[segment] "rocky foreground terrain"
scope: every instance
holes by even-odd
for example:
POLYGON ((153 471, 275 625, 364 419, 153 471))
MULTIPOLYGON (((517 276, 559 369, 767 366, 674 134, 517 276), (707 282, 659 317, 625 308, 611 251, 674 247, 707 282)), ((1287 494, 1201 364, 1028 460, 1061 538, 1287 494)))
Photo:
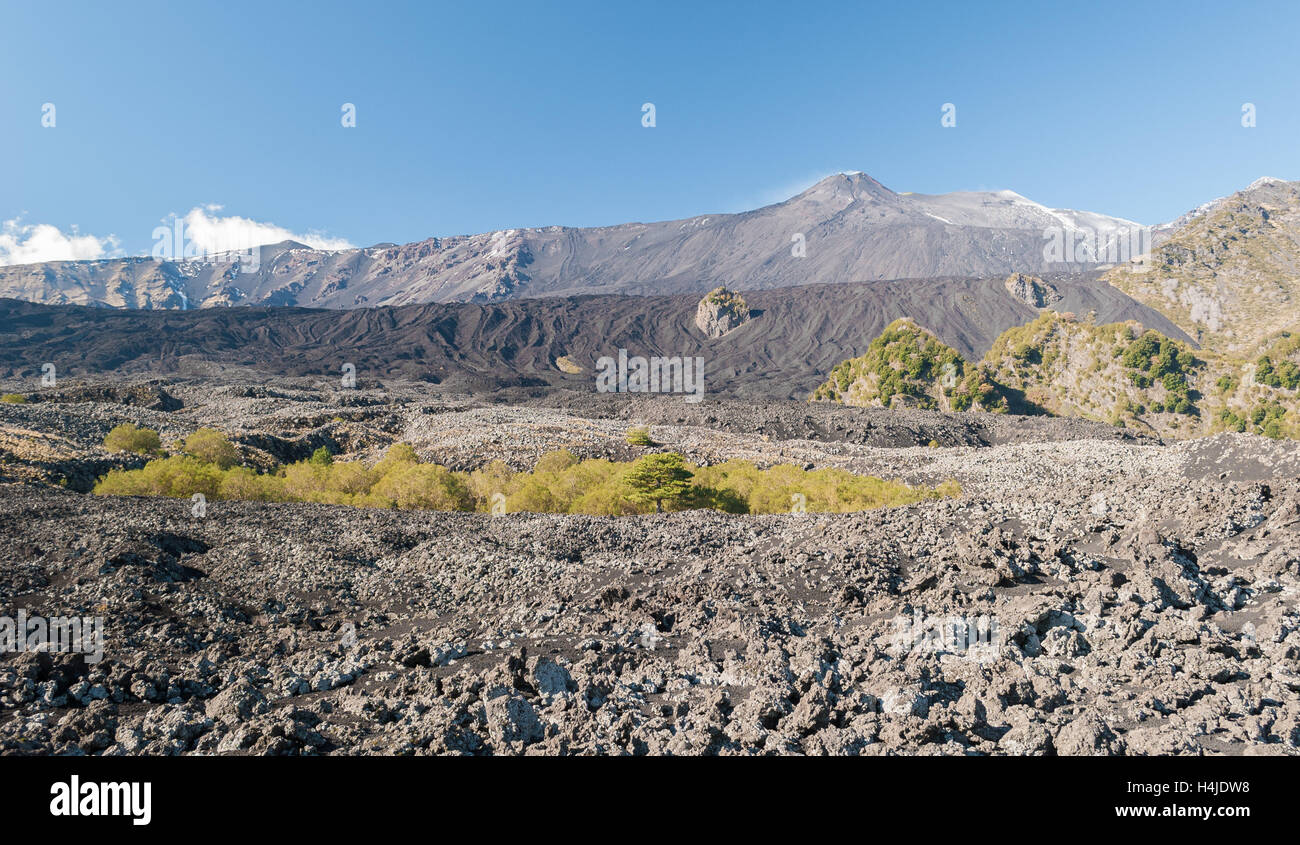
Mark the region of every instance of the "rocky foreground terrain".
POLYGON ((1300 455, 1294 444, 1240 434, 1169 444, 1085 421, 844 408, 558 394, 470 399, 397 382, 341 392, 309 381, 273 380, 260 386, 195 380, 70 385, 0 409, 0 604, 7 614, 102 616, 105 628, 103 661, 67 653, 0 656, 0 753, 17 754, 1300 754, 1300 455), (128 420, 160 429, 165 443, 205 424, 230 432, 248 465, 301 458, 320 445, 365 458, 402 439, 426 457, 466 468, 499 456, 526 467, 544 450, 564 446, 584 456, 632 457, 623 435, 629 424, 650 424, 655 441, 697 463, 734 458, 835 467, 913 482, 960 481, 962 497, 858 514, 751 516, 695 511, 626 518, 372 510, 320 505, 212 501, 199 519, 184 500, 95 497, 80 491, 108 468, 142 462, 97 447, 111 425, 128 420), (953 620, 981 637, 934 636, 953 620))

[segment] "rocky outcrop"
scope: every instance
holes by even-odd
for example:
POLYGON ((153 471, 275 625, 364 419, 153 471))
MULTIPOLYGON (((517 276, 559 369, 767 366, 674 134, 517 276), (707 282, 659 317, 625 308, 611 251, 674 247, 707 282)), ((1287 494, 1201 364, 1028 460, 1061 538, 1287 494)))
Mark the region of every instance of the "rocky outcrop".
POLYGON ((1005 280, 1004 285, 1008 293, 1014 298, 1032 307, 1041 309, 1050 307, 1061 301, 1062 297, 1054 286, 1039 278, 1021 273, 1014 273, 1005 280))
POLYGON ((698 305, 695 320, 696 326, 710 338, 718 338, 733 330, 749 320, 751 315, 750 309, 741 295, 722 287, 718 287, 706 295, 698 305))

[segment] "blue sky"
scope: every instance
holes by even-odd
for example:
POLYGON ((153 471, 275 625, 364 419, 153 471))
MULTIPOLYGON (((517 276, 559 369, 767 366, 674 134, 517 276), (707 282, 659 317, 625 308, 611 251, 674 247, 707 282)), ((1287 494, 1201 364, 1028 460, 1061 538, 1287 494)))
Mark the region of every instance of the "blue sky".
POLYGON ((1300 3, 926 3, 839 4, 743 3, 278 3, 12 3, 0 8, 0 161, 0 258, 43 226, 93 237, 129 254, 148 253, 161 220, 202 207, 209 225, 232 216, 359 245, 524 226, 609 224, 739 210, 778 200, 832 171, 863 170, 895 190, 1012 189, 1039 202, 1158 223, 1264 176, 1300 178, 1300 63, 1293 43, 1300 3), (957 126, 940 127, 941 105, 955 103, 957 126), (339 125, 344 102, 356 105, 356 128, 339 125), (1257 108, 1257 127, 1241 127, 1242 104, 1257 108), (656 104, 656 127, 640 125, 644 102, 656 104), (44 103, 55 104, 55 127, 40 125, 44 103))

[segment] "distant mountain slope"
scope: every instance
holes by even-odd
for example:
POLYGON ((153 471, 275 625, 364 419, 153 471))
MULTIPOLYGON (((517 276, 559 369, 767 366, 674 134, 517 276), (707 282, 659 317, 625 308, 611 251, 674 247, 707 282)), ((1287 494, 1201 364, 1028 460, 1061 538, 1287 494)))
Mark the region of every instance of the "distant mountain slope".
POLYGON ((1114 268, 1105 279, 1134 297, 1165 314, 1208 349, 1248 359, 1255 357, 1267 340, 1279 332, 1300 327, 1300 183, 1263 178, 1242 191, 1199 208, 1180 219, 1180 225, 1143 262, 1114 268))
POLYGON ((291 305, 338 308, 453 301, 490 302, 514 298, 602 293, 663 294, 706 291, 721 285, 745 291, 811 284, 910 278, 977 277, 1023 272, 1058 272, 1071 268, 1050 263, 1043 250, 1048 229, 1088 230, 1103 238, 1137 224, 1104 215, 1046 208, 1012 192, 961 192, 939 195, 895 193, 863 173, 840 173, 824 179, 790 200, 743 213, 707 215, 681 220, 590 228, 551 227, 511 230, 333 252, 312 250, 292 241, 263 248, 258 268, 213 260, 173 261, 134 258, 0 267, 0 295, 50 304, 96 304, 119 308, 178 309, 233 305, 291 305))
MULTIPOLYGON (((23 377, 35 385, 44 362, 54 363, 62 376, 107 372, 182 372, 234 366, 269 372, 337 379, 343 362, 354 363, 359 378, 399 376, 437 382, 454 389, 476 390, 520 384, 561 385, 593 390, 596 359, 626 347, 630 355, 704 356, 708 395, 804 399, 842 360, 860 355, 891 321, 905 316, 930 329, 944 342, 972 360, 985 352, 1001 332, 1034 319, 1040 312, 1012 294, 1004 278, 985 279, 940 279, 811 286, 744 293, 751 318, 722 336, 711 340, 696 324, 698 294, 654 297, 613 296, 534 299, 490 304, 435 304, 345 311, 264 308, 134 312, 0 300, 0 375, 23 377)), ((1168 321, 1094 278, 1064 277, 1051 279, 1057 307, 1084 314, 1095 310, 1100 321, 1139 320, 1166 333, 1182 336, 1168 321)))

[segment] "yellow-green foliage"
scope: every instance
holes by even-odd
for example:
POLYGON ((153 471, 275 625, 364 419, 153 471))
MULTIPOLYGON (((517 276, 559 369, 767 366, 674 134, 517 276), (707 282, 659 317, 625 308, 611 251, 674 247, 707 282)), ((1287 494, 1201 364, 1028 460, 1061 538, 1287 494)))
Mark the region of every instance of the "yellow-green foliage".
POLYGON ((630 445, 646 447, 654 445, 649 429, 643 426, 630 428, 626 433, 626 440, 630 445))
POLYGON ((750 312, 746 302, 740 293, 728 290, 725 286, 720 286, 710 291, 705 297, 703 301, 726 308, 730 308, 743 319, 748 317, 750 312))
POLYGON ((401 465, 388 472, 371 488, 371 495, 400 509, 469 510, 473 507, 463 474, 455 473, 440 465, 422 463, 401 465))
POLYGON ((203 462, 217 465, 222 469, 227 469, 239 461, 239 453, 225 435, 218 430, 210 428, 200 428, 188 436, 184 442, 183 451, 203 462))
POLYGON ((154 454, 161 451, 161 442, 158 432, 151 429, 139 427, 132 423, 123 423, 114 427, 106 436, 103 442, 103 447, 110 452, 126 451, 144 454, 154 454))
POLYGON ((15 404, 21 404, 26 403, 26 398, 24 395, 15 393, 7 393, 9 394, 0 395, 0 403, 15 404))
POLYGON ((846 512, 960 495, 960 486, 950 481, 933 488, 920 488, 832 469, 810 471, 784 464, 763 471, 747 461, 732 461, 712 467, 693 467, 674 453, 648 455, 634 462, 617 463, 602 459, 581 460, 565 449, 542 455, 532 472, 514 472, 499 460, 471 473, 455 472, 435 463, 420 462, 410 446, 396 443, 373 467, 358 461, 301 461, 264 475, 240 466, 223 467, 186 455, 153 460, 140 470, 112 470, 93 488, 96 494, 188 497, 199 492, 210 498, 286 502, 315 502, 386 508, 491 511, 495 494, 504 495, 507 511, 592 514, 612 516, 654 512, 657 505, 666 510, 709 508, 736 513, 781 513, 791 511, 799 496, 812 512, 846 512))
MULTIPOLYGON (((602 459, 581 461, 568 450, 558 450, 542 456, 531 473, 512 473, 503 467, 495 468, 500 486, 493 490, 505 496, 507 511, 566 513, 582 513, 612 516, 654 511, 652 504, 636 504, 628 498, 623 476, 632 463, 617 463, 602 459)), ((482 489, 482 471, 471 474, 471 485, 482 489), (475 486, 475 475, 481 479, 475 486)), ((494 471, 491 464, 487 470, 494 471)))
MULTIPOLYGON (((266 501, 286 501, 284 477, 276 474, 260 474, 251 469, 243 467, 232 467, 223 472, 221 481, 215 498, 231 500, 266 501)), ((110 493, 119 492, 108 489, 101 489, 98 484, 95 489, 95 493, 110 493)))
POLYGON ((778 465, 764 470, 747 461, 733 460, 714 466, 694 468, 694 483, 696 488, 719 494, 722 498, 747 503, 749 513, 789 513, 798 501, 810 512, 851 512, 887 506, 896 506, 961 494, 960 486, 954 481, 945 482, 934 488, 912 487, 898 481, 887 481, 876 477, 856 475, 843 470, 830 468, 810 471, 788 464, 778 465))
POLYGON ((136 470, 112 470, 95 485, 94 492, 98 494, 119 495, 186 497, 200 492, 209 498, 220 498, 226 472, 217 466, 186 455, 151 460, 144 468, 136 470))

